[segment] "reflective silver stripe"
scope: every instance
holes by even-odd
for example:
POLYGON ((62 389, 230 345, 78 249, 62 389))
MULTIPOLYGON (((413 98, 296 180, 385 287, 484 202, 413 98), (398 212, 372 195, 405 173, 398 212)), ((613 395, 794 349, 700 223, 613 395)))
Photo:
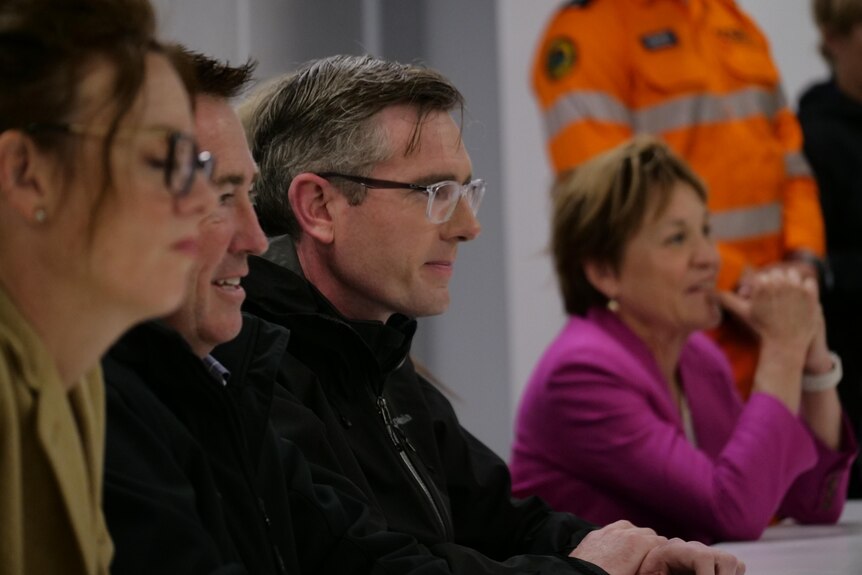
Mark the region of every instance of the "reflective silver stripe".
POLYGON ((776 202, 755 207, 724 211, 711 214, 710 219, 710 225, 713 237, 719 241, 733 241, 747 239, 765 235, 781 233, 782 225, 782 207, 780 203, 776 202))
POLYGON ((715 123, 761 115, 771 120, 787 104, 780 88, 769 90, 753 87, 724 95, 704 94, 684 96, 634 112, 608 93, 589 91, 578 91, 567 93, 557 100, 545 113, 546 134, 552 138, 570 124, 588 120, 629 125, 636 132, 657 134, 693 125, 715 123))
POLYGON ((703 94, 680 97, 652 107, 645 108, 635 113, 635 131, 656 134, 688 127, 694 125, 710 124, 759 116, 764 116, 771 120, 784 106, 784 99, 780 90, 769 91, 752 87, 725 95, 703 94))
POLYGON ((546 133, 549 137, 553 137, 570 124, 591 119, 603 122, 627 125, 632 125, 633 121, 631 111, 618 100, 603 92, 578 91, 569 93, 558 99, 544 114, 546 133))
POLYGON ((812 177, 812 170, 807 160, 801 152, 794 152, 784 155, 784 161, 785 171, 788 176, 795 177, 801 177, 805 176, 812 177))

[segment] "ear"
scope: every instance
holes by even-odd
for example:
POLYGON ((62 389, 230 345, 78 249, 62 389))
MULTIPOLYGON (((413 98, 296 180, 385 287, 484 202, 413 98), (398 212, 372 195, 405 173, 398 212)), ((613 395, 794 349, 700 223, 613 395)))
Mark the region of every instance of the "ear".
POLYGON ((317 241, 329 245, 334 239, 333 201, 337 195, 344 197, 331 186, 327 180, 315 174, 306 172, 299 174, 292 180, 288 192, 288 198, 293 212, 303 233, 317 241))
POLYGON ((19 130, 8 130, 0 134, 0 193, 5 201, 25 219, 35 223, 37 210, 50 210, 47 183, 47 173, 44 168, 44 156, 38 149, 33 141, 19 130))
POLYGON ((585 274, 587 279, 593 287, 609 299, 615 299, 619 294, 619 282, 616 272, 611 265, 604 263, 599 263, 592 261, 588 261, 583 264, 585 274))

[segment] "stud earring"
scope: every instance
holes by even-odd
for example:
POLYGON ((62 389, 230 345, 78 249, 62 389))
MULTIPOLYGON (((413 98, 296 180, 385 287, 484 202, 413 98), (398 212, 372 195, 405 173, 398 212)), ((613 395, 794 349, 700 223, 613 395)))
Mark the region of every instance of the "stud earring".
POLYGON ((34 218, 37 223, 41 224, 45 222, 47 218, 47 212, 44 207, 40 207, 35 210, 34 214, 34 218))
POLYGON ((619 309, 619 301, 614 298, 610 298, 607 303, 606 306, 608 310, 614 313, 617 313, 619 309))

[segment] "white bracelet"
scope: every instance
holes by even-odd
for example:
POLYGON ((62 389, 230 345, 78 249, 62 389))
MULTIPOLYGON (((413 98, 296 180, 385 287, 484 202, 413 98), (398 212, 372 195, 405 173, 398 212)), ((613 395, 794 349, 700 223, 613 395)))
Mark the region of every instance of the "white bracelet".
POLYGON ((842 365, 840 357, 835 353, 830 351, 829 353, 833 363, 833 367, 830 371, 816 375, 803 375, 802 380, 802 390, 806 392, 814 392, 826 390, 836 387, 840 381, 843 375, 842 365))

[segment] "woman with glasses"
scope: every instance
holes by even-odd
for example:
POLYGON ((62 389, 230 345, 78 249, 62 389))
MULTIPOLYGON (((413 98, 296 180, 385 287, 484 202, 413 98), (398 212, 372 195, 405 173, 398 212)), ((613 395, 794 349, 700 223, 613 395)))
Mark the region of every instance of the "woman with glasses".
POLYGON ((198 223, 216 201, 214 195, 197 173, 212 162, 195 148, 189 97, 176 70, 153 41, 154 17, 146 0, 30 0, 0 3, 0 268, 0 532, 0 573, 79 574, 107 573, 112 549, 100 509, 102 454, 104 439, 103 390, 98 361, 103 352, 124 330, 144 319, 169 313, 179 305, 197 252, 198 223))
POLYGON ((707 542, 758 538, 773 516, 790 517, 802 522, 836 522, 843 507, 848 470, 857 446, 843 419, 835 388, 840 377, 840 360, 827 349, 816 285, 792 271, 775 268, 755 276, 750 290, 740 294, 716 293, 718 254, 710 233, 705 189, 699 179, 663 145, 652 139, 636 139, 559 178, 553 191, 552 252, 565 306, 571 318, 535 368, 520 405, 511 467, 516 494, 539 494, 556 506, 602 524, 625 518, 662 534, 707 542), (701 331, 717 326, 723 306, 741 317, 760 338, 760 354, 752 397, 745 406, 736 394, 728 361, 701 331))

